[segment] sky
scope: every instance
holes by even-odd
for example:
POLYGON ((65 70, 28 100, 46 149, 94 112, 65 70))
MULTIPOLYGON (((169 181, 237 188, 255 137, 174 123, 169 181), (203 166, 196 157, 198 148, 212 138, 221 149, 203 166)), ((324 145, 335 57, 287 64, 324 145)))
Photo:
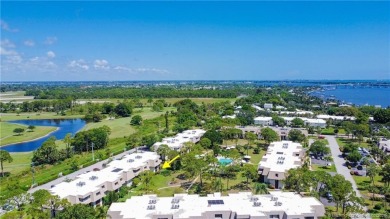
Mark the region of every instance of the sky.
POLYGON ((271 2, 116 2, 93 1, 83 2, 71 1, 67 2, 53 1, 37 2, 1 1, 1 81, 35 81, 152 80, 237 80, 350 79, 390 79, 390 1, 327 2, 313 1, 293 2, 289 1, 271 2))

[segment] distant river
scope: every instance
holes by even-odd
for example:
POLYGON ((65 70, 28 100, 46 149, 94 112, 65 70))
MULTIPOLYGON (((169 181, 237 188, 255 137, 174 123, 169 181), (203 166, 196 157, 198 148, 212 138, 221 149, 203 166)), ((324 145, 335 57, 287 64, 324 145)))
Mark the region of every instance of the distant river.
POLYGON ((57 140, 63 139, 67 133, 71 133, 73 135, 83 128, 87 122, 81 119, 41 119, 39 120, 21 120, 9 121, 10 123, 14 123, 21 124, 29 126, 29 125, 38 126, 51 126, 58 127, 58 129, 47 136, 34 140, 27 142, 11 144, 6 146, 1 147, 1 149, 6 150, 10 152, 27 152, 32 151, 36 149, 42 145, 42 143, 52 136, 56 137, 57 140))
POLYGON ((390 105, 390 87, 376 87, 342 86, 338 86, 331 90, 326 90, 319 92, 313 92, 312 95, 319 97, 326 98, 333 97, 346 103, 350 103, 362 106, 366 104, 371 105, 380 105, 384 108, 390 105))

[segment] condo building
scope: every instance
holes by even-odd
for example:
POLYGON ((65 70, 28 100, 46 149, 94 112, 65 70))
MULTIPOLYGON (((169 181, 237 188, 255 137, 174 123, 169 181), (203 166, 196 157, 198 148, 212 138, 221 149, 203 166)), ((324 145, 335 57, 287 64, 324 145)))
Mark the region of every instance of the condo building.
POLYGON ((325 212, 323 204, 314 197, 302 197, 301 195, 290 192, 274 191, 269 194, 255 195, 249 192, 242 192, 223 196, 219 193, 210 194, 202 197, 198 195, 180 194, 175 194, 174 197, 158 197, 155 195, 134 196, 122 203, 113 203, 108 210, 108 218, 117 219, 267 219, 271 218, 288 219, 315 219, 324 216, 325 212))
POLYGON ((283 188, 283 181, 286 177, 286 173, 291 169, 300 167, 303 163, 303 157, 305 156, 305 152, 301 144, 290 141, 280 141, 278 142, 274 142, 270 144, 266 153, 262 158, 258 166, 258 172, 260 175, 260 180, 273 186, 277 189, 283 188))
POLYGON ((179 150, 183 147, 184 143, 189 142, 197 143, 199 141, 206 131, 205 131, 201 129, 196 129, 194 130, 187 130, 180 133, 173 137, 169 137, 165 138, 160 142, 156 142, 153 146, 154 150, 157 150, 159 146, 166 144, 164 145, 166 145, 173 150, 179 151, 177 150, 179 150))
POLYGON ((133 179, 141 173, 148 170, 155 172, 159 170, 161 162, 160 157, 156 152, 145 152, 141 151, 139 152, 126 155, 121 160, 114 160, 108 164, 106 168, 98 171, 93 171, 82 174, 77 177, 72 181, 59 183, 49 190, 53 195, 57 195, 61 198, 66 198, 71 204, 84 204, 97 205, 101 204, 102 199, 108 191, 118 191, 123 185, 131 185, 133 179))

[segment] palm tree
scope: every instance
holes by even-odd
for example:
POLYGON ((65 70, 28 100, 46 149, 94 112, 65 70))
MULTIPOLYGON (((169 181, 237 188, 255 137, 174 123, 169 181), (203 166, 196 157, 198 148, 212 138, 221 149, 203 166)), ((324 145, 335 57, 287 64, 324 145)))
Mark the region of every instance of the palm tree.
POLYGON ((378 166, 375 164, 373 163, 368 166, 366 175, 369 176, 371 182, 374 187, 375 185, 375 177, 379 174, 380 170, 378 166))
POLYGON ((267 184, 263 183, 255 183, 253 187, 253 193, 256 194, 267 194, 269 193, 267 187, 268 187, 267 184))
POLYGON ((156 152, 160 155, 163 161, 165 161, 167 156, 171 150, 168 145, 164 144, 163 144, 159 146, 156 152))

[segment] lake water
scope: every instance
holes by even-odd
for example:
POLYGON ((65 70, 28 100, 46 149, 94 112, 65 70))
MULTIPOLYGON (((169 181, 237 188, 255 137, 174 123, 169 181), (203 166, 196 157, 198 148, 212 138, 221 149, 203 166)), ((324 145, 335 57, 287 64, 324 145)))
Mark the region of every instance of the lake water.
POLYGON ((69 133, 73 135, 83 128, 86 124, 85 120, 79 119, 44 119, 40 120, 21 120, 9 121, 10 123, 14 123, 21 124, 29 126, 29 125, 38 126, 51 126, 58 127, 57 130, 42 138, 27 142, 12 144, 5 146, 1 147, 1 149, 6 150, 10 152, 27 152, 32 151, 36 149, 42 145, 42 143, 52 136, 56 137, 57 140, 64 139, 65 135, 69 133))
POLYGON ((380 105, 384 108, 390 105, 390 87, 360 87, 356 86, 352 87, 341 87, 337 86, 335 89, 327 90, 322 91, 313 93, 313 95, 317 96, 321 96, 321 94, 325 98, 333 97, 346 103, 350 103, 362 106, 366 104, 371 105, 380 105))

